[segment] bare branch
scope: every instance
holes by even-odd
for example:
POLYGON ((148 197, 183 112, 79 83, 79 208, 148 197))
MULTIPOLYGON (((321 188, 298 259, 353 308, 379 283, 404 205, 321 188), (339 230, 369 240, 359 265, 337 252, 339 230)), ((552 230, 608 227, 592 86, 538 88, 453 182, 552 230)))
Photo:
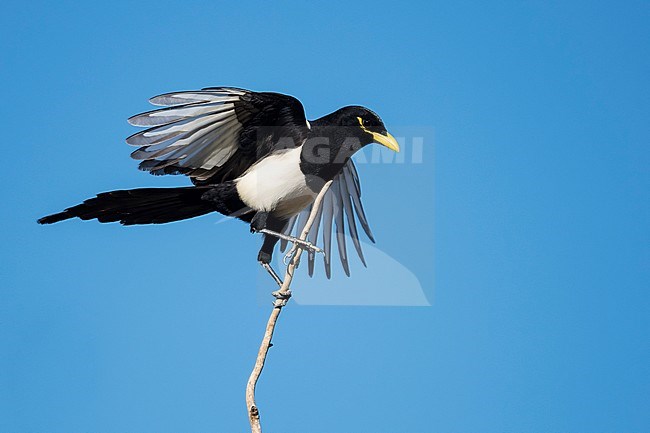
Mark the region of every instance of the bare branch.
MULTIPOLYGON (((267 323, 263 339, 259 349, 255 364, 248 381, 246 389, 246 401, 252 433, 261 433, 260 415, 255 400, 255 387, 263 369, 268 351, 270 347, 276 323, 282 308, 286 305, 291 296, 290 286, 292 282, 295 270, 298 267, 303 250, 302 244, 296 243, 292 249, 292 258, 287 267, 284 279, 279 290, 272 293, 276 298, 273 309, 267 323)), ((299 238, 304 241, 317 217, 319 209, 325 195, 329 189, 332 182, 331 180, 324 185, 313 204, 311 212, 299 238)))

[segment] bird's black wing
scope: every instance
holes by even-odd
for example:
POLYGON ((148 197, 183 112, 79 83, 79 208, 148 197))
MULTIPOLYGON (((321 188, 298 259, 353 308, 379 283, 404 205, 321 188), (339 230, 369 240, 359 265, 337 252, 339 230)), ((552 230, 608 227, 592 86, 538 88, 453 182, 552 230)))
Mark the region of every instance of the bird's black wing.
MULTIPOLYGON (((324 265, 327 278, 331 277, 332 234, 335 233, 340 260, 346 275, 350 275, 345 237, 346 228, 357 252, 364 266, 366 265, 361 246, 355 219, 355 215, 369 239, 374 243, 374 239, 361 202, 361 192, 358 174, 353 161, 349 160, 342 170, 334 179, 322 202, 318 216, 311 228, 307 239, 314 244, 317 244, 320 230, 324 255, 324 265)), ((299 214, 291 219, 284 229, 284 233, 299 236, 303 229, 313 206, 309 205, 299 214)), ((309 252, 308 263, 309 276, 313 275, 314 269, 315 255, 309 252)), ((282 241, 280 250, 284 251, 286 247, 286 242, 282 241)))
POLYGON ((242 89, 225 87, 216 87, 199 90, 169 93, 150 98, 151 104, 167 107, 129 117, 129 124, 148 128, 127 138, 126 143, 141 147, 130 155, 141 162, 138 168, 155 174, 186 174, 197 184, 218 183, 238 177, 254 163, 275 149, 301 145, 309 130, 302 104, 296 98, 278 93, 254 92, 242 89))

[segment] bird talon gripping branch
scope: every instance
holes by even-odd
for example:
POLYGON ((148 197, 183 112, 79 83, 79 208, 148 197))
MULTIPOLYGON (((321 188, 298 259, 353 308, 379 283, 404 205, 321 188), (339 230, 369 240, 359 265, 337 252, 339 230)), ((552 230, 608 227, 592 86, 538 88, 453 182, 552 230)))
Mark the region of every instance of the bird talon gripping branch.
POLYGON ((286 266, 290 265, 289 264, 293 259, 297 251, 295 245, 284 255, 283 260, 283 264, 286 266))
POLYGON ((277 299, 287 300, 291 298, 292 294, 291 290, 287 289, 288 290, 282 291, 280 290, 272 292, 271 294, 277 299))

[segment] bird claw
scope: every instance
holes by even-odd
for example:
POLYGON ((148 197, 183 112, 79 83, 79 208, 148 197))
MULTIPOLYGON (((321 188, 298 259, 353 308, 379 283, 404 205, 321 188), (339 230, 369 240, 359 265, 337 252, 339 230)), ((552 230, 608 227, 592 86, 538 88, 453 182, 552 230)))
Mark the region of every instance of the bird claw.
POLYGON ((286 266, 288 266, 291 261, 292 261, 294 256, 295 256, 296 250, 294 245, 284 256, 283 259, 283 264, 286 266))
POLYGON ((271 293, 276 299, 283 300, 287 300, 291 298, 292 294, 291 290, 288 289, 284 291, 280 290, 275 291, 271 293))
POLYGON ((283 291, 281 290, 276 291, 272 292, 272 295, 276 298, 274 302, 273 303, 274 307, 276 307, 280 308, 285 306, 288 302, 292 295, 291 291, 288 289, 283 291))

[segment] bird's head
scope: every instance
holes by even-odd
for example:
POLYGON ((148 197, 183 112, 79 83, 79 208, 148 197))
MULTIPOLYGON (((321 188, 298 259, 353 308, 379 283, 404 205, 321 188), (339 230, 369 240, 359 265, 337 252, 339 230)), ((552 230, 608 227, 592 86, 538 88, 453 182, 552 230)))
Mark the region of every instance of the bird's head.
POLYGON ((359 139, 362 146, 372 143, 378 143, 396 152, 400 150, 398 142, 386 129, 380 117, 371 110, 360 106, 348 106, 334 112, 338 126, 345 127, 346 133, 359 139))

